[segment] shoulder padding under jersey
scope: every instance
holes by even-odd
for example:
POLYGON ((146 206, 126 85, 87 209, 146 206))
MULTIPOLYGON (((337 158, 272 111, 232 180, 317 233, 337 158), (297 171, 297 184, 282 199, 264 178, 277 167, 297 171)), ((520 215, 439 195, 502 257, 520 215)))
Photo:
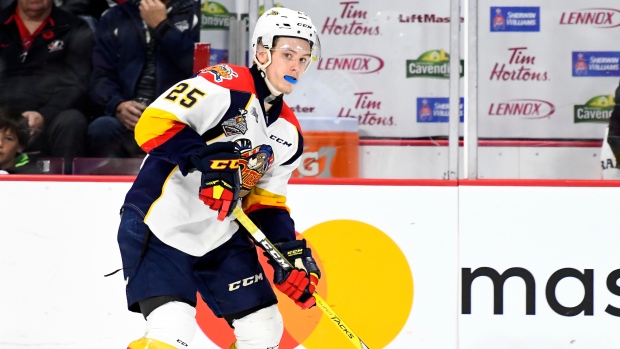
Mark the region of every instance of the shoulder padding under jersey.
POLYGON ((226 64, 222 63, 214 66, 207 67, 199 71, 198 76, 202 77, 207 80, 217 85, 221 86, 230 90, 234 90, 248 92, 256 94, 253 78, 249 68, 242 66, 226 64))

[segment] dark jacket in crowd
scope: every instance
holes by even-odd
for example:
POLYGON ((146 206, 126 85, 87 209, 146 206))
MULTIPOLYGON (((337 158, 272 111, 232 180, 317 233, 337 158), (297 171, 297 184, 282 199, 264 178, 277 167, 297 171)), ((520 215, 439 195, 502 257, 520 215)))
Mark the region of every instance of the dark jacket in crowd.
MULTIPOLYGON (((134 99, 136 87, 146 60, 147 47, 145 26, 140 16, 139 9, 134 1, 127 1, 108 10, 101 18, 97 26, 93 56, 93 71, 90 96, 93 103, 106 115, 114 116, 116 108, 121 102, 134 99)), ((149 33, 156 46, 156 82, 155 91, 157 96, 181 80, 188 78, 192 75, 194 43, 198 42, 200 24, 196 15, 198 1, 188 0, 172 0, 167 6, 171 9, 166 19, 149 33)))
POLYGON ((0 170, 1 175, 5 172, 9 174, 41 174, 46 173, 45 169, 43 168, 41 160, 37 159, 36 155, 20 154, 17 157, 15 166, 4 170, 0 170))
POLYGON ((91 71, 91 57, 93 41, 93 34, 87 23, 81 19, 54 6, 50 15, 51 20, 36 37, 27 53, 23 52, 21 39, 18 28, 13 17, 15 13, 16 2, 0 12, 0 107, 10 107, 20 112, 32 110, 41 113, 47 125, 59 112, 69 109, 80 109, 86 106, 85 100, 88 95, 88 83, 91 71))
POLYGON ((58 5, 59 1, 62 5, 61 8, 66 11, 78 15, 89 16, 97 20, 98 20, 103 12, 109 8, 108 3, 104 0, 62 0, 54 2, 58 5))

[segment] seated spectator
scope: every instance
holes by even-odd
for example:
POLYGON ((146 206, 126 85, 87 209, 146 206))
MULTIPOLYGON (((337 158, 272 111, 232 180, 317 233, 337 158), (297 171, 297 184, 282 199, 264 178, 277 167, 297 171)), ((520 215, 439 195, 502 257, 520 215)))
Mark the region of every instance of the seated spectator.
POLYGON ((84 154, 86 131, 88 120, 81 110, 88 88, 88 80, 91 70, 91 60, 93 33, 84 21, 75 16, 55 7, 51 0, 34 1, 30 0, 18 0, 0 12, 0 107, 16 109, 27 119, 31 134, 31 140, 27 147, 26 152, 39 152, 41 156, 62 157, 65 162, 65 173, 71 173, 71 163, 73 158, 84 154))
POLYGON ((192 0, 131 0, 110 8, 101 18, 96 31, 90 94, 93 104, 101 109, 101 116, 95 119, 88 127, 88 146, 90 157, 137 157, 145 155, 134 140, 134 128, 143 110, 157 97, 179 81, 188 78, 192 75, 194 45, 199 39, 199 22, 196 13, 201 2, 192 0))
POLYGON ((18 112, 7 109, 0 108, 0 174, 15 174, 40 173, 35 161, 31 161, 28 155, 23 152, 29 141, 29 135, 30 131, 28 125, 28 121, 18 112))

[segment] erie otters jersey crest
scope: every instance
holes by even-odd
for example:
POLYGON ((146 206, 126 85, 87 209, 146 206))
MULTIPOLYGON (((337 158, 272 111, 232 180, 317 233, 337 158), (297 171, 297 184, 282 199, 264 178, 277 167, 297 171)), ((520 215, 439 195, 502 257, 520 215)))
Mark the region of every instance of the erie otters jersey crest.
POLYGON ((267 115, 263 107, 264 94, 262 86, 264 82, 255 68, 221 64, 200 71, 196 76, 178 83, 155 100, 143 113, 135 129, 136 141, 148 154, 134 183, 125 198, 124 209, 132 209, 142 216, 152 232, 163 242, 179 250, 194 256, 201 256, 226 242, 238 228, 232 216, 221 222, 217 220, 217 212, 210 209, 198 197, 201 175, 200 171, 191 171, 190 155, 208 143, 233 141, 241 147, 242 207, 246 212, 265 207, 274 207, 286 209, 286 191, 288 180, 298 165, 303 148, 303 140, 297 119, 291 109, 283 102, 275 104, 267 115))

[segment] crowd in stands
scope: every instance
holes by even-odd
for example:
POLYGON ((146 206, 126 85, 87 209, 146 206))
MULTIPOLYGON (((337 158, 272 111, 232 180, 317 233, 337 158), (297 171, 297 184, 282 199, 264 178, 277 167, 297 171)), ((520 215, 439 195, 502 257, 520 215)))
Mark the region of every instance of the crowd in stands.
POLYGON ((145 155, 134 140, 133 129, 143 110, 158 96, 174 84, 193 75, 193 46, 199 39, 199 0, 77 0, 0 0, 0 173, 35 173, 42 170, 33 164, 35 158, 60 158, 64 160, 64 173, 72 173, 73 159, 85 157, 137 158, 145 155))

